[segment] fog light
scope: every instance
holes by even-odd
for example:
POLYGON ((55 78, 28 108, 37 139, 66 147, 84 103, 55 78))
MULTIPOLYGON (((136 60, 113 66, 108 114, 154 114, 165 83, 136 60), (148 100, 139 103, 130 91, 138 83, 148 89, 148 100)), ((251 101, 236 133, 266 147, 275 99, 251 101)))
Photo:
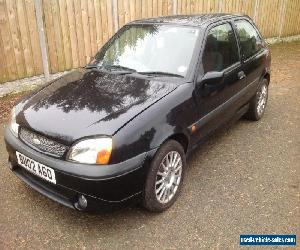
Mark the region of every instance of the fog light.
POLYGON ((78 200, 75 204, 75 207, 79 210, 84 210, 87 206, 87 200, 84 195, 79 195, 78 200))

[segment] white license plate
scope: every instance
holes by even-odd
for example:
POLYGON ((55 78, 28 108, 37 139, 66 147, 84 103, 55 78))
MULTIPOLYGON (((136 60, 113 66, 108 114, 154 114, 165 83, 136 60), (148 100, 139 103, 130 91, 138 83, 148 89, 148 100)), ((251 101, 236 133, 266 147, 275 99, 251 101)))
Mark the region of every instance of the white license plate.
POLYGON ((20 153, 16 151, 17 161, 18 159, 18 164, 27 170, 41 178, 50 182, 56 184, 55 171, 51 168, 44 165, 20 153))

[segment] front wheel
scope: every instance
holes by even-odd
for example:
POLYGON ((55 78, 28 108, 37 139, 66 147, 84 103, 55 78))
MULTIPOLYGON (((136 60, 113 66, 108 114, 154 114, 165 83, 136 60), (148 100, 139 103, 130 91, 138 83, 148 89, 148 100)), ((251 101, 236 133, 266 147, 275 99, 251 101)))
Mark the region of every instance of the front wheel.
POLYGON ((178 196, 181 189, 183 180, 186 163, 185 155, 184 151, 182 147, 177 141, 173 140, 169 140, 163 144, 156 154, 154 158, 151 163, 149 172, 147 178, 144 191, 143 204, 146 209, 153 212, 161 212, 167 209, 174 204, 178 196))
POLYGON ((245 116, 247 119, 257 121, 261 119, 265 111, 266 105, 267 105, 268 95, 268 83, 267 79, 263 79, 256 93, 252 98, 250 101, 249 105, 249 109, 245 116))

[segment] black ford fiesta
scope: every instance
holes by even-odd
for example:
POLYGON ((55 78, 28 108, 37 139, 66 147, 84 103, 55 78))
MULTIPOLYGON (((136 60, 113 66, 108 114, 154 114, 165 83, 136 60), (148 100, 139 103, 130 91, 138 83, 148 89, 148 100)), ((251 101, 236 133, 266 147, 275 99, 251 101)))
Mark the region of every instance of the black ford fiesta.
POLYGON ((67 206, 83 211, 125 203, 137 199, 150 211, 160 212, 170 207, 176 200, 181 190, 186 169, 186 156, 210 134, 230 120, 244 116, 253 120, 258 120, 264 115, 268 94, 268 87, 270 79, 270 53, 260 33, 249 17, 240 15, 216 14, 192 16, 178 16, 148 19, 135 21, 121 28, 96 55, 89 64, 47 84, 18 103, 12 111, 11 123, 5 134, 10 169, 22 180, 36 190, 48 197, 67 206))

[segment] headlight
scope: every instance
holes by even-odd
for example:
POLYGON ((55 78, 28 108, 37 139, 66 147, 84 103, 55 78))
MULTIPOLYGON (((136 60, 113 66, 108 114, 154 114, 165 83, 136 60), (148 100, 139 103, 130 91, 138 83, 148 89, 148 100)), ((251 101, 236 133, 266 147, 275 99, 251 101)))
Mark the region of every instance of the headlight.
POLYGON ((11 112, 11 118, 10 125, 10 129, 15 136, 18 136, 18 130, 19 126, 16 122, 16 117, 15 108, 14 106, 11 112))
POLYGON ((102 137, 104 138, 87 139, 79 142, 72 146, 68 154, 68 160, 74 161, 82 163, 93 164, 108 164, 110 157, 112 149, 112 139, 107 137, 102 137))

